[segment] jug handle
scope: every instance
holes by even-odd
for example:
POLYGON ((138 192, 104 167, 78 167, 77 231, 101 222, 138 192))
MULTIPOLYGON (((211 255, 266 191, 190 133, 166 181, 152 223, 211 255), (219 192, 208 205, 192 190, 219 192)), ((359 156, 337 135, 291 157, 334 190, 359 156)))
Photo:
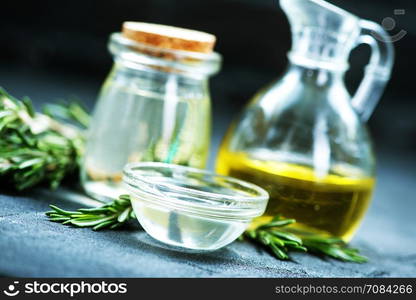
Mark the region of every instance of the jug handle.
POLYGON ((382 26, 374 22, 364 20, 360 20, 361 32, 357 45, 362 44, 366 44, 370 46, 372 51, 370 61, 365 70, 364 78, 359 86, 355 95, 352 99, 352 105, 358 114, 359 114, 362 121, 366 122, 369 118, 374 110, 384 91, 386 85, 390 78, 394 60, 394 51, 392 39, 382 26))

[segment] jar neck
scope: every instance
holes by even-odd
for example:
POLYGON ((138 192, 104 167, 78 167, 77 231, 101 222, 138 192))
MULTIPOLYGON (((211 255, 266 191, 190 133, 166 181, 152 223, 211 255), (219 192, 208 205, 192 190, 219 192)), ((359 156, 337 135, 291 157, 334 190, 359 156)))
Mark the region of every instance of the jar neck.
POLYGON ((205 97, 205 95, 209 93, 207 76, 199 78, 171 72, 165 72, 144 66, 136 67, 126 66, 124 62, 119 62, 116 60, 108 78, 107 79, 109 83, 124 87, 128 87, 147 96, 152 95, 155 97, 160 97, 160 95, 175 95, 179 97, 193 95, 192 97, 196 99, 205 97))

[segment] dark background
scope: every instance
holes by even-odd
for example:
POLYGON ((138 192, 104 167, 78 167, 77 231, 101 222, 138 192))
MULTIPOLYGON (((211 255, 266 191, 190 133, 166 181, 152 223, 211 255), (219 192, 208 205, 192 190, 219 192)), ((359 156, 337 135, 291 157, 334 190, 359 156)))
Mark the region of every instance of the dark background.
MULTIPOLYGON (((214 111, 214 150, 230 121, 257 90, 283 73, 287 63, 286 54, 291 47, 290 29, 286 18, 280 8, 277 0, 129 0, 84 1, 79 0, 65 1, 16 1, 2 1, 0 24, 0 85, 17 96, 28 95, 38 103, 76 95, 92 107, 101 84, 111 67, 112 59, 107 50, 107 42, 110 33, 120 30, 122 22, 126 20, 153 22, 202 30, 213 33, 218 37, 217 51, 225 57, 222 72, 211 80, 211 86, 214 111)), ((333 0, 331 2, 344 8, 359 16, 381 23, 385 17, 393 17, 397 23, 391 33, 395 34, 403 29, 408 33, 403 39, 395 43, 396 61, 392 79, 381 102, 369 124, 379 152, 413 157, 416 149, 416 105, 413 93, 415 84, 413 71, 416 67, 414 56, 416 45, 414 41, 416 32, 414 0, 372 0, 350 1, 333 0), (406 9, 406 15, 394 16, 394 9, 406 9)), ((369 58, 369 49, 363 46, 353 51, 351 58, 351 68, 346 78, 351 94, 361 80, 363 67, 369 58)))

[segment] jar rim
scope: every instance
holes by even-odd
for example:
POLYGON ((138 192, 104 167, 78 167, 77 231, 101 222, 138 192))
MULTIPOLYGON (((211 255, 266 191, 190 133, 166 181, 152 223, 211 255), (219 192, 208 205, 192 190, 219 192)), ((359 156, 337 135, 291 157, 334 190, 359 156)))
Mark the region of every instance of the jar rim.
POLYGON ((157 66, 161 69, 173 71, 196 73, 200 73, 208 75, 212 75, 218 72, 220 68, 222 60, 222 56, 218 52, 205 53, 163 48, 146 44, 124 37, 121 32, 111 33, 109 46, 111 53, 117 56, 128 62, 143 65, 157 66))
POLYGON ((123 181, 130 192, 139 197, 141 201, 145 201, 154 205, 158 205, 203 216, 223 219, 240 220, 252 219, 263 214, 267 204, 269 197, 268 193, 260 187, 251 183, 231 177, 219 175, 209 171, 189 167, 157 162, 144 162, 140 163, 131 163, 125 166, 123 173, 123 181), (212 189, 207 192, 207 188, 212 189))

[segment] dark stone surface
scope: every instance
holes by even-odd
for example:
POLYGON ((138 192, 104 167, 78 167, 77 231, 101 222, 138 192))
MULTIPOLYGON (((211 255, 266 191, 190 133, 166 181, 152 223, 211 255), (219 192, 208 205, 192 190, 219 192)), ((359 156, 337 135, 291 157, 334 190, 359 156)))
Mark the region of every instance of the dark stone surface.
POLYGON ((380 162, 379 183, 373 204, 360 231, 353 241, 352 245, 361 249, 363 254, 369 257, 370 261, 365 264, 346 263, 299 253, 293 254, 293 261, 279 261, 255 245, 243 242, 236 242, 225 248, 215 252, 200 254, 182 253, 166 249, 140 229, 135 221, 124 230, 94 232, 89 229, 77 229, 48 221, 44 214, 50 202, 69 209, 78 207, 86 198, 63 188, 53 193, 46 190, 36 190, 23 195, 0 194, 0 274, 7 276, 28 276, 45 277, 49 276, 150 277, 391 277, 416 276, 416 221, 413 215, 416 207, 414 196, 411 190, 416 178, 414 172, 416 170, 414 162, 381 155, 380 162))

